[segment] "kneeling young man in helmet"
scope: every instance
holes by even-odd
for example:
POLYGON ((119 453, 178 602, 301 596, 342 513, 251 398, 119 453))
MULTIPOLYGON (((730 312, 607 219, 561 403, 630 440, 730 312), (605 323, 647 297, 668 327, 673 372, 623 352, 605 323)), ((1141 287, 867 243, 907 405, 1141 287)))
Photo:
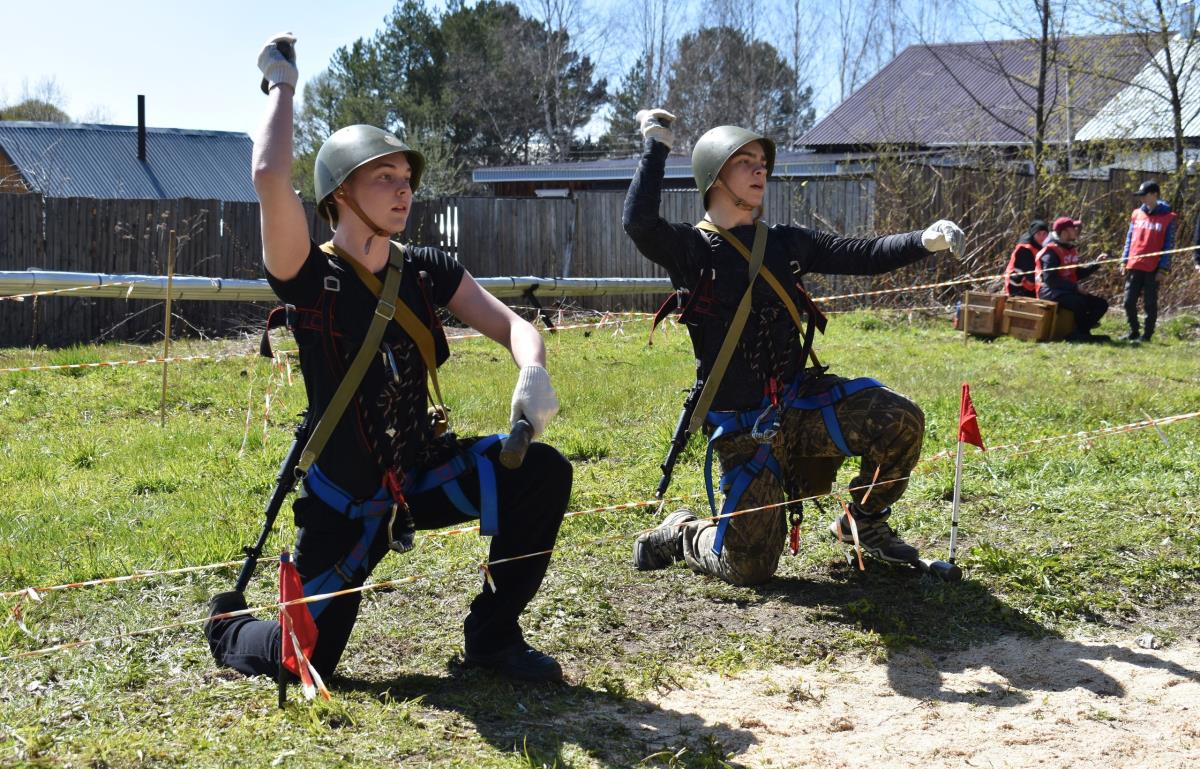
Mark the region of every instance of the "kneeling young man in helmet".
MULTIPOLYGON (((330 135, 317 154, 315 180, 319 209, 335 229, 331 242, 319 245, 311 239, 305 209, 292 188, 293 98, 297 74, 290 34, 269 40, 258 61, 269 86, 267 116, 254 144, 253 177, 261 205, 263 252, 269 283, 288 306, 289 324, 298 341, 311 417, 319 420, 308 445, 327 428, 325 445, 299 457, 304 487, 293 508, 299 529, 294 560, 307 596, 360 587, 389 549, 409 550, 414 530, 442 527, 478 518, 482 534, 491 535, 491 561, 552 550, 570 493, 573 468, 550 446, 534 442, 517 470, 500 465, 500 436, 459 440, 427 412, 428 377, 449 354, 434 311, 439 306, 508 349, 520 371, 512 401, 513 417, 527 420, 536 438, 559 409, 545 366, 545 350, 538 331, 485 291, 453 257, 433 247, 400 246, 389 239, 404 229, 425 159, 386 130, 359 124, 330 135), (366 366, 347 402, 337 388, 350 377, 361 349, 366 366), (340 418, 324 420, 340 401, 344 407, 340 418)), ((526 680, 561 680, 559 663, 525 643, 517 618, 539 588, 550 561, 547 554, 495 565, 465 619, 465 663, 526 680)), ((280 623, 238 616, 211 620, 204 629, 216 661, 248 674, 275 675, 281 654, 280 623)), ((354 592, 308 604, 318 632, 310 663, 320 674, 329 676, 343 653, 359 610, 362 593, 354 592)), ((246 608, 242 593, 218 594, 209 606, 212 615, 246 608)))
POLYGON ((913 402, 869 378, 850 380, 828 374, 812 351, 813 331, 824 327, 824 319, 800 282, 804 273, 871 275, 887 272, 948 249, 961 254, 963 233, 954 223, 942 219, 926 230, 871 239, 847 238, 792 225, 766 225, 759 219, 776 148, 772 140, 737 126, 720 126, 705 133, 693 147, 692 166, 707 215, 698 225, 666 222, 658 212, 674 116, 660 109, 638 113, 646 147, 625 202, 623 226, 643 255, 666 269, 678 294, 698 365, 697 384, 689 401, 691 432, 703 432, 720 464, 724 502, 718 513, 709 477, 711 517, 680 509, 635 542, 634 563, 638 569, 658 569, 684 559, 692 569, 742 586, 765 582, 775 573, 791 525, 793 546, 798 540, 801 508, 779 503, 828 492, 845 456, 861 456, 860 472, 852 482, 850 508, 830 524, 831 534, 847 543, 856 537, 867 554, 891 563, 914 563, 919 555, 889 525, 892 504, 903 494, 908 476, 919 458, 924 428, 923 412, 913 402))

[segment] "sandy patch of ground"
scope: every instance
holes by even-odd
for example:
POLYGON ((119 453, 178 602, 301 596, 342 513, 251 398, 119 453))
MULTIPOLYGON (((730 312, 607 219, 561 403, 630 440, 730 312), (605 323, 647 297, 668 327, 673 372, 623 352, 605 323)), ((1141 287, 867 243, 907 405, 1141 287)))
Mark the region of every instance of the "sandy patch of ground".
POLYGON ((833 666, 780 667, 724 679, 712 675, 693 686, 648 698, 662 710, 637 718, 639 728, 653 730, 667 743, 680 734, 680 723, 670 714, 693 714, 714 730, 736 764, 755 767, 1021 767, 1185 769, 1200 766, 1200 645, 1194 638, 1163 649, 1144 649, 1133 642, 1109 643, 1052 639, 1006 638, 996 643, 950 654, 903 653, 884 663, 846 661, 833 666))

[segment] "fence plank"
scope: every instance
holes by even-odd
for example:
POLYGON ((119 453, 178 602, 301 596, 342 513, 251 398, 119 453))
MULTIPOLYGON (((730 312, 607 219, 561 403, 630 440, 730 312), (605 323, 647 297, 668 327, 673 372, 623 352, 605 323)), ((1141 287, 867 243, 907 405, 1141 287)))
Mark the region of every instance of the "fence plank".
MULTIPOLYGON (((0 199, 0 270, 32 268, 92 272, 164 274, 167 231, 173 227, 185 239, 177 259, 177 272, 235 278, 263 278, 258 205, 190 200, 43 199, 31 194, 1 194, 0 199)), ((534 275, 584 277, 663 277, 666 272, 639 254, 621 227, 624 191, 580 191, 571 199, 464 197, 416 201, 403 240, 442 247, 477 276, 534 275)), ((787 223, 858 236, 918 229, 939 217, 956 218, 968 232, 971 259, 966 268, 983 275, 1000 271, 1013 241, 1028 226, 1030 177, 1009 171, 889 166, 883 160, 871 176, 811 178, 802 182, 769 181, 764 217, 771 223, 787 223)), ((0 302, 0 345, 67 344, 103 339, 148 339, 161 327, 161 314, 150 310, 157 302, 55 297, 23 302, 0 302)), ((1068 213, 1086 219, 1088 255, 1120 249, 1132 204, 1129 194, 1142 175, 1114 170, 1107 178, 1062 180, 1061 211, 1040 213, 1041 218, 1068 213)), ((964 270, 954 259, 930 259, 878 278, 807 276, 813 294, 845 293, 868 287, 893 287, 948 278, 964 270)), ((225 333, 256 328, 266 309, 254 304, 180 302, 181 333, 225 333)), ((662 194, 661 215, 670 222, 695 222, 704 214, 695 190, 667 190, 662 194)), ((571 303, 596 309, 653 308, 654 297, 596 297, 571 303)), ((305 210, 314 239, 325 240, 331 231, 309 202, 305 210)), ((1179 228, 1179 244, 1189 243, 1196 214, 1185 205, 1179 228)), ((1115 271, 1092 280, 1110 297, 1121 290, 1115 271)), ((1186 295, 1173 285, 1164 287, 1163 307, 1184 302, 1186 295)), ((955 291, 930 292, 921 300, 951 301, 955 291)), ((899 295, 872 302, 893 304, 916 301, 915 297, 899 295)))

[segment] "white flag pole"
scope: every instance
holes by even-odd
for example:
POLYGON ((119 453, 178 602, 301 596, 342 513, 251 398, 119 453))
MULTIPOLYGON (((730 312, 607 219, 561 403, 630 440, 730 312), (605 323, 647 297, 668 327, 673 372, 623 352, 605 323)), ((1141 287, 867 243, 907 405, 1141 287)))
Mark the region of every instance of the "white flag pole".
POLYGON ((952 517, 949 550, 949 563, 955 563, 957 532, 958 518, 960 503, 960 496, 964 443, 960 439, 957 446, 952 508, 952 517))

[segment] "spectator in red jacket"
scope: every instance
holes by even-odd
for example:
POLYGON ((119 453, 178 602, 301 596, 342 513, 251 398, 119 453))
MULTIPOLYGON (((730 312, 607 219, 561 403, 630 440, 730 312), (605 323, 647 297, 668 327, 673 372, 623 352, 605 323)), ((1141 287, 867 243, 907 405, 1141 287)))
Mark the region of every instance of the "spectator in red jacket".
POLYGON ((1135 194, 1140 197, 1141 205, 1132 212, 1121 267, 1125 280, 1124 306, 1130 330, 1127 339, 1132 342, 1150 341, 1155 329, 1157 314, 1158 273, 1167 271, 1170 265, 1170 254, 1164 252, 1174 249, 1177 216, 1166 202, 1159 199, 1160 187, 1155 181, 1142 182, 1135 194), (1144 297, 1145 317, 1144 333, 1139 334, 1138 311, 1138 297, 1144 297))
MULTIPOLYGON (((1082 292, 1078 286, 1079 281, 1088 277, 1099 268, 1099 262, 1080 266, 1076 242, 1082 222, 1065 216, 1055 219, 1052 228, 1053 234, 1048 237, 1037 257, 1035 265, 1035 277, 1039 298, 1052 301, 1074 313, 1077 328, 1066 340, 1071 341, 1108 341, 1108 336, 1091 334, 1091 330, 1097 326, 1108 308, 1107 299, 1082 292)), ((1107 258, 1107 254, 1101 254, 1098 261, 1107 258)))
POLYGON ((1005 271, 1005 293, 1009 296, 1028 297, 1035 298, 1037 294, 1035 275, 1035 259, 1049 233, 1049 226, 1044 220, 1035 220, 1031 224, 1027 232, 1022 235, 1012 253, 1005 271))

